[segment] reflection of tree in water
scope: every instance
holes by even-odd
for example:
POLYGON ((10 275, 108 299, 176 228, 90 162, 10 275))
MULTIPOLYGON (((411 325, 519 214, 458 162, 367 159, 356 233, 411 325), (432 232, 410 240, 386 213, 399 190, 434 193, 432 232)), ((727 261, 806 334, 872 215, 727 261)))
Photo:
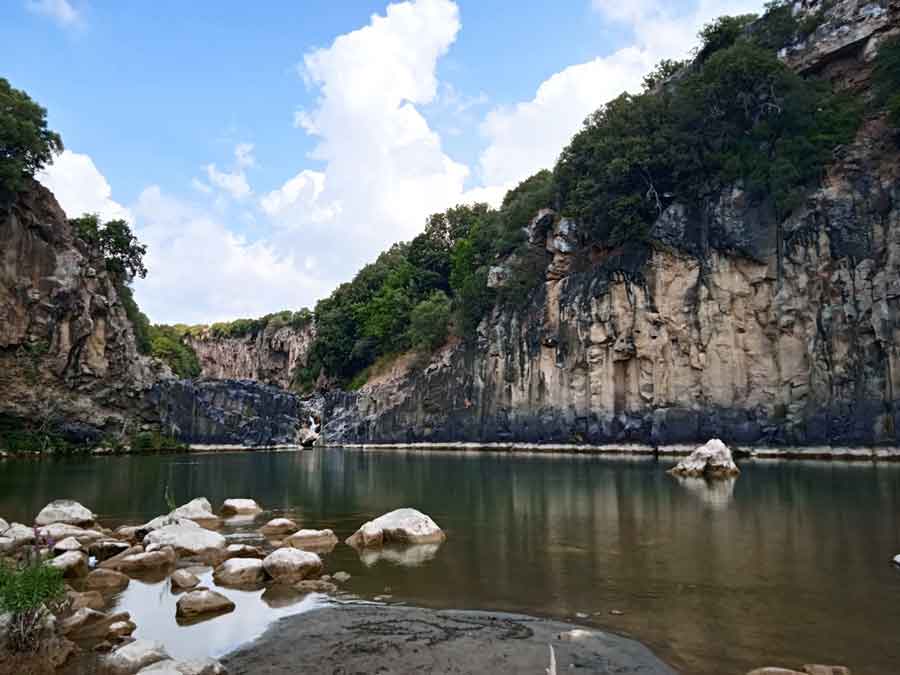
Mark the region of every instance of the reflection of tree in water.
POLYGON ((708 480, 701 477, 676 477, 677 483, 697 497, 704 504, 715 510, 721 510, 726 509, 734 498, 734 488, 737 478, 730 477, 708 480))

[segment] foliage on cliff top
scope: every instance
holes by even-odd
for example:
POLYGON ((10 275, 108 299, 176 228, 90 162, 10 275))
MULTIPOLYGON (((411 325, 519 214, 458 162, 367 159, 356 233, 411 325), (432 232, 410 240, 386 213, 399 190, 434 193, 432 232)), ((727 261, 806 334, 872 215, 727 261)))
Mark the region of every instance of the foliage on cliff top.
POLYGON ((13 88, 6 79, 0 77, 0 205, 9 200, 13 195, 24 186, 25 179, 31 177, 52 160, 53 156, 63 150, 63 144, 59 135, 47 128, 46 117, 46 110, 37 104, 23 91, 13 88))
POLYGON ((106 269, 117 281, 129 283, 136 277, 145 278, 148 273, 143 261, 147 249, 136 237, 127 222, 121 219, 112 220, 101 223, 99 214, 86 214, 69 220, 77 235, 87 246, 92 253, 104 261, 106 269))
POLYGON ((198 337, 207 331, 212 338, 239 338, 257 335, 270 326, 274 328, 289 326, 299 330, 309 325, 313 320, 313 313, 304 307, 300 310, 295 312, 289 310, 265 315, 256 319, 238 319, 228 322, 217 322, 208 327, 204 326, 191 326, 188 330, 193 337, 198 337))
POLYGON ((900 127, 900 35, 885 41, 879 47, 873 76, 876 101, 888 111, 890 121, 895 126, 900 127))

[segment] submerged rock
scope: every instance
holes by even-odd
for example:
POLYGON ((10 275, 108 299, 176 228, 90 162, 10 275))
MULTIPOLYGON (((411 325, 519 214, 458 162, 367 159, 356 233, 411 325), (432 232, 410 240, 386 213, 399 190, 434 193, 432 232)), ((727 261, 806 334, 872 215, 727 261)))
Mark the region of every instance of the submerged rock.
POLYGON ((225 499, 220 513, 224 516, 247 515, 255 515, 261 513, 263 510, 256 501, 252 499, 237 498, 225 499))
POLYGON ((293 533, 299 529, 299 526, 292 520, 285 518, 273 518, 260 528, 260 532, 265 535, 281 535, 293 533))
POLYGON ((189 592, 179 598, 176 605, 176 617, 188 619, 207 614, 217 614, 229 612, 235 610, 235 603, 220 593, 206 589, 197 589, 189 592))
POLYGON ((329 529, 318 530, 306 529, 302 529, 283 539, 283 545, 305 550, 320 551, 330 552, 338 542, 336 535, 329 529))
POLYGON ((107 669, 111 675, 131 675, 150 665, 171 658, 161 643, 148 640, 139 639, 117 649, 104 660, 107 669))
POLYGON ((330 582, 320 579, 318 580, 304 580, 297 583, 292 586, 297 590, 304 593, 311 593, 313 592, 326 594, 337 592, 337 586, 330 582))
POLYGON ((280 548, 272 553, 263 560, 263 566, 267 574, 277 582, 286 583, 295 583, 313 575, 321 572, 323 566, 320 557, 314 553, 292 548, 280 548))
POLYGON ((383 561, 396 565, 406 567, 414 567, 419 566, 435 558, 440 548, 440 544, 416 544, 400 546, 363 548, 359 549, 359 557, 361 562, 369 568, 383 561))
POLYGON ((698 448, 689 456, 681 461, 668 472, 677 476, 710 477, 708 478, 731 477, 738 475, 740 471, 733 459, 730 449, 720 439, 712 439, 702 446, 698 448))
POLYGON ((55 523, 61 523, 75 525, 87 525, 95 522, 95 515, 88 509, 79 503, 73 500, 55 500, 44 507, 35 518, 35 524, 40 526, 49 525, 55 523))
POLYGON ((381 546, 386 543, 411 544, 423 544, 443 542, 446 536, 437 524, 428 516, 412 508, 402 508, 383 515, 372 521, 367 522, 348 539, 346 543, 357 548, 362 548, 372 546, 381 546))
POLYGON ((332 578, 339 583, 346 583, 351 579, 351 575, 349 573, 342 571, 338 571, 333 574, 332 578))
POLYGON ((224 562, 214 570, 213 577, 216 584, 224 586, 255 586, 261 584, 265 579, 266 573, 261 560, 253 558, 232 558, 224 562))

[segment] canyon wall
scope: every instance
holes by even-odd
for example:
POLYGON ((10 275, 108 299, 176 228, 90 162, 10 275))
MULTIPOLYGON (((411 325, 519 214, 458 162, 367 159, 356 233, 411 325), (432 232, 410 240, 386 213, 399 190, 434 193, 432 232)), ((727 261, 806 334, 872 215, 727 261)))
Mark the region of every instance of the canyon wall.
POLYGON ((172 376, 163 364, 137 354, 132 328, 114 283, 100 262, 91 259, 52 194, 33 180, 10 205, 0 208, 0 415, 29 420, 78 440, 97 440, 102 434, 136 430, 146 414, 152 422, 153 412, 147 409, 145 395, 155 381, 172 376))
MULTIPOLYGON (((823 184, 786 220, 778 223, 769 204, 753 202, 738 184, 701 208, 674 203, 653 226, 650 245, 603 251, 590 244, 578 224, 550 211, 539 213, 528 229, 530 245, 544 247, 552 257, 543 285, 525 310, 497 309, 481 324, 475 342, 447 345, 422 366, 410 358, 359 391, 329 394, 323 436, 327 442, 521 441, 579 443, 643 442, 657 444, 704 441, 713 436, 744 444, 900 444, 900 151, 896 134, 881 115, 869 115, 852 144, 838 149, 823 184)), ((900 2, 860 3, 834 3, 826 21, 809 41, 781 53, 796 69, 832 80, 838 86, 866 98, 872 61, 880 41, 900 31, 900 2)), ((502 264, 490 276, 502 284, 502 264)))
POLYGON ((289 389, 296 368, 305 365, 308 352, 314 337, 314 329, 311 321, 307 326, 299 328, 287 325, 268 324, 259 333, 238 337, 220 337, 207 330, 198 335, 188 335, 187 341, 197 354, 201 367, 203 377, 217 379, 249 379, 289 389))

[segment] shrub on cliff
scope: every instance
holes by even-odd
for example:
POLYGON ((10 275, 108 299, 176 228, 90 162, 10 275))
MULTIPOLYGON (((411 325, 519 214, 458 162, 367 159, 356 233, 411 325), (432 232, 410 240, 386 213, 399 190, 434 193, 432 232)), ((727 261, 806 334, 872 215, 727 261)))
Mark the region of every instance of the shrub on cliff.
POLYGON ((890 121, 895 126, 900 127, 900 37, 895 37, 886 41, 879 47, 873 77, 875 88, 876 101, 888 111, 890 121))
POLYGON ((63 150, 63 144, 59 135, 46 127, 46 110, 33 101, 25 92, 12 87, 6 79, 0 78, 0 203, 7 201, 24 186, 25 179, 32 176, 51 162, 53 156, 63 150))
POLYGON ((34 651, 38 646, 38 641, 46 619, 55 605, 64 598, 65 588, 61 571, 44 564, 30 564, 18 569, 0 563, 0 612, 8 612, 10 616, 7 631, 7 639, 9 650, 17 652, 34 651))

